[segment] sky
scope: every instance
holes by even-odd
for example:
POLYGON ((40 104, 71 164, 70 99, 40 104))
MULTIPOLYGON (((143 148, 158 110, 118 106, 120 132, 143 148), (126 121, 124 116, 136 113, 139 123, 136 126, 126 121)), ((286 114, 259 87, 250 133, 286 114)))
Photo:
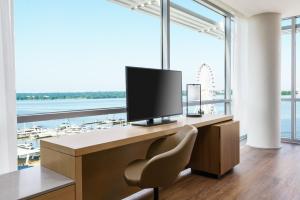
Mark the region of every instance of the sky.
MULTIPOLYGON (((160 37, 160 18, 135 11, 129 9, 106 0, 15 0, 15 39, 16 61, 16 84, 17 92, 69 92, 92 91, 116 91, 125 90, 125 66, 132 66, 154 68, 160 68, 161 64, 160 37)), ((204 63, 213 67, 216 80, 216 90, 224 90, 224 41, 192 30, 181 25, 171 23, 171 69, 183 71, 183 84, 190 83, 195 83, 197 70, 204 63)), ((225 18, 192 1, 184 1, 174 0, 174 2, 216 21, 222 23, 225 18)))

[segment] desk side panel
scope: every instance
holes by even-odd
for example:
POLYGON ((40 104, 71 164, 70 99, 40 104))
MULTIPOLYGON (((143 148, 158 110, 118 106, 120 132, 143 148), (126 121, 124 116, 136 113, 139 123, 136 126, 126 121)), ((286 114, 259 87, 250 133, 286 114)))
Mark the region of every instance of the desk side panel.
POLYGON ((81 200, 82 198, 82 162, 81 157, 76 157, 59 152, 58 152, 54 150, 42 147, 41 148, 41 165, 58 173, 70 178, 74 180, 76 184, 76 200, 81 200))
POLYGON ((151 140, 138 143, 136 143, 113 149, 103 151, 86 155, 82 157, 83 164, 82 168, 83 172, 82 176, 83 180, 83 199, 94 200, 105 199, 114 200, 118 200, 130 195, 140 190, 138 189, 140 188, 128 186, 124 178, 124 172, 128 164, 133 161, 137 159, 141 159, 145 158, 148 149, 150 145, 154 140, 151 140))
POLYGON ((233 121, 229 123, 225 123, 218 125, 214 126, 218 128, 219 128, 221 139, 221 172, 222 176, 224 174, 228 171, 232 169, 232 168, 240 163, 240 134, 239 130, 240 130, 239 122, 237 121, 233 121))
POLYGON ((75 180, 76 175, 75 161, 75 157, 50 149, 42 147, 41 148, 40 152, 41 156, 41 165, 56 172, 72 179, 75 180))
POLYGON ((220 170, 220 137, 218 129, 214 129, 210 126, 205 126, 207 127, 202 127, 198 129, 198 134, 195 143, 190 162, 189 167, 190 165, 191 169, 196 171, 209 173, 212 174, 219 174, 220 170))

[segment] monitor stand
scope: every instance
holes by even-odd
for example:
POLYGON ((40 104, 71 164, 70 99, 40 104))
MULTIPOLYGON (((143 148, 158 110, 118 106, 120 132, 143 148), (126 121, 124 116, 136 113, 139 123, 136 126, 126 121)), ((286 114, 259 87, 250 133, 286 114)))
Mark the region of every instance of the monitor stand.
POLYGON ((143 126, 147 127, 159 125, 173 123, 178 121, 176 120, 164 119, 160 119, 156 121, 154 119, 150 119, 148 120, 135 123, 131 123, 131 125, 138 126, 143 126))

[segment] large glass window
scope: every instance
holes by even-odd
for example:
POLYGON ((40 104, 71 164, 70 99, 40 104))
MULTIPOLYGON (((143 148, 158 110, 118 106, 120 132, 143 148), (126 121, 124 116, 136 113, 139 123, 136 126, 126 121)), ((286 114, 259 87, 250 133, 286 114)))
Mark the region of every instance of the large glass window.
POLYGON ((160 16, 150 15, 136 9, 136 10, 120 5, 118 1, 102 1, 92 0, 88 2, 84 1, 34 0, 15 0, 16 71, 16 80, 18 104, 18 115, 46 112, 54 112, 64 110, 71 110, 125 106, 125 75, 125 66, 131 66, 155 68, 160 68, 160 16))
MULTIPOLYGON (((281 74, 281 98, 287 99, 291 98, 291 59, 292 51, 291 47, 292 41, 291 43, 292 38, 291 29, 292 22, 291 19, 285 19, 287 20, 282 20, 281 24, 283 31, 282 29, 281 42, 281 48, 282 46, 281 53, 282 57, 281 62, 282 69, 281 74)), ((292 130, 291 125, 292 125, 291 110, 291 102, 289 101, 282 101, 281 104, 281 137, 291 139, 292 130)))
MULTIPOLYGON (((56 0, 15 0, 15 30, 17 109, 17 115, 31 115, 39 113, 44 113, 88 109, 93 109, 119 107, 125 107, 125 66, 131 66, 155 68, 160 68, 161 50, 161 32, 160 13, 150 14, 142 9, 147 6, 141 6, 138 1, 131 6, 118 0, 108 1, 99 0, 83 1, 66 0, 62 1, 56 0)), ((20 163, 27 159, 25 165, 34 165, 38 152, 40 138, 76 133, 83 133, 93 129, 101 129, 124 123, 126 119, 125 114, 121 114, 95 116, 24 123, 18 123, 18 150, 20 163)), ((150 7, 160 8, 159 3, 153 3, 150 7)))
MULTIPOLYGON (((161 68, 161 57, 167 52, 161 52, 161 30, 160 1, 122 0, 99 1, 95 0, 87 1, 31 0, 15 0, 15 40, 16 62, 17 109, 18 121, 18 159, 20 168, 31 166, 39 163, 39 144, 41 138, 81 133, 87 133, 91 131, 126 125, 125 100, 125 66, 131 66, 153 68, 161 68), (104 114, 82 115, 78 117, 56 118, 50 120, 38 119, 39 115, 47 116, 54 114, 97 111, 101 109, 109 110, 104 114)), ((203 88, 203 100, 207 101, 203 108, 206 114, 225 114, 225 101, 213 101, 217 99, 224 100, 225 80, 225 50, 224 17, 194 1, 185 1, 173 0, 171 4, 171 50, 171 69, 183 71, 183 89, 187 83, 201 83, 203 88)))
MULTIPOLYGON (((171 68, 173 69, 182 71, 183 75, 183 90, 185 90, 187 84, 200 83, 202 87, 202 100, 224 99, 225 83, 225 48, 224 25, 224 16, 217 13, 192 0, 186 1, 171 0, 171 15, 170 37, 171 41, 170 46, 170 58, 171 68)), ((219 110, 219 105, 210 104, 202 106, 203 111, 207 114, 211 113, 215 113, 219 110)))
POLYGON ((296 104, 296 136, 295 138, 300 141, 300 102, 298 102, 300 97, 300 18, 296 18, 296 99, 297 103, 296 104))
POLYGON ((300 18, 296 18, 296 97, 299 98, 300 98, 300 18))
POLYGON ((291 139, 291 135, 292 131, 291 126, 291 102, 289 101, 282 101, 281 104, 281 137, 284 138, 291 139))
POLYGON ((281 62, 282 69, 281 74, 281 97, 284 98, 291 98, 291 49, 291 41, 292 37, 291 32, 291 26, 292 24, 291 19, 285 19, 287 20, 282 20, 281 24, 283 29, 282 31, 281 40, 281 53, 282 57, 281 62))
POLYGON ((290 17, 292 18, 282 20, 282 72, 281 76, 282 80, 282 92, 281 115, 281 124, 282 138, 290 140, 300 142, 300 120, 299 122, 300 114, 299 94, 300 92, 300 69, 299 65, 300 59, 300 36, 299 32, 300 28, 300 19, 296 17, 290 17))

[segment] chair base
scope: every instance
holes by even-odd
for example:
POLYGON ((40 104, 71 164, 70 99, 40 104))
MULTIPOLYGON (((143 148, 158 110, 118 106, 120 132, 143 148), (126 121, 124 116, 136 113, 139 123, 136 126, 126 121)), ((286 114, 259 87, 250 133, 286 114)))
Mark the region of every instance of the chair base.
POLYGON ((153 188, 153 199, 155 200, 159 200, 159 188, 153 188))

